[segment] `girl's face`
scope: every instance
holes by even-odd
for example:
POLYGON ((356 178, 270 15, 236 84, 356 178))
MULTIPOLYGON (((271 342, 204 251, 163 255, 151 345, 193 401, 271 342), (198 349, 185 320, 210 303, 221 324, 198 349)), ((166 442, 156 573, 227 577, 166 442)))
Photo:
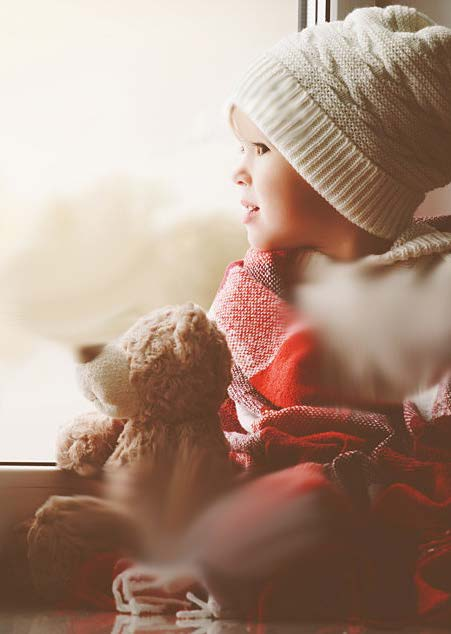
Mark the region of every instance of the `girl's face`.
POLYGON ((232 112, 232 127, 240 143, 241 159, 233 174, 233 182, 240 187, 240 200, 243 205, 243 219, 250 245, 263 250, 298 248, 307 248, 319 251, 330 257, 342 260, 353 260, 372 253, 383 253, 389 249, 392 241, 372 235, 351 222, 342 215, 300 176, 247 115, 235 107, 232 112), (249 204, 257 209, 248 209, 249 204))
POLYGON ((240 202, 244 205, 242 221, 245 225, 250 245, 263 250, 300 247, 318 248, 321 244, 324 231, 324 212, 339 215, 294 169, 252 121, 236 107, 232 113, 234 132, 240 143, 241 160, 233 173, 233 182, 240 187, 240 202), (245 207, 250 204, 259 208, 251 211, 245 207))

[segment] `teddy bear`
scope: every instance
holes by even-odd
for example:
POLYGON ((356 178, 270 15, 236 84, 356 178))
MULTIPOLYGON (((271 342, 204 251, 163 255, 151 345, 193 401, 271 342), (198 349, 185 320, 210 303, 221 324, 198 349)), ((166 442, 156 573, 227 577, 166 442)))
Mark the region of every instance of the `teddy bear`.
POLYGON ((231 355, 224 335, 199 305, 187 304, 160 308, 139 319, 121 336, 107 345, 81 350, 77 373, 83 394, 94 404, 96 410, 79 416, 62 429, 57 440, 57 467, 84 476, 106 477, 108 495, 103 498, 84 496, 52 496, 36 513, 27 536, 30 571, 35 588, 40 596, 52 600, 66 596, 83 561, 102 551, 117 551, 132 557, 152 556, 152 542, 175 526, 175 532, 182 530, 203 506, 232 483, 235 469, 229 458, 229 447, 221 427, 218 412, 231 378, 231 355), (143 507, 139 523, 126 511, 143 507), (117 474, 126 474, 121 480, 117 474))

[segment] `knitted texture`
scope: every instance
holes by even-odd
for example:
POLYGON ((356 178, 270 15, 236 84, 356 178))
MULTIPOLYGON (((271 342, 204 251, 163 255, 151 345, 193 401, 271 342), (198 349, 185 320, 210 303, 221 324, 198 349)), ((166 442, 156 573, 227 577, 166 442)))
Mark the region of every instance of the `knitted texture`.
POLYGON ((256 59, 248 68, 225 105, 226 114, 234 103, 249 116, 298 173, 343 216, 370 233, 383 238, 394 239, 404 231, 428 191, 444 186, 451 181, 451 29, 438 25, 414 8, 394 4, 385 8, 371 7, 355 9, 343 20, 312 26, 284 38, 256 59))
MULTIPOLYGON (((209 313, 226 336, 234 361, 228 394, 238 409, 243 406, 250 414, 246 429, 236 420, 236 413, 225 406, 222 411, 223 427, 237 461, 246 466, 271 463, 280 467, 301 459, 307 449, 301 437, 308 433, 333 433, 334 441, 318 447, 314 459, 330 464, 331 472, 344 485, 360 480, 364 487, 375 459, 383 447, 392 442, 395 436, 391 421, 386 418, 386 407, 376 413, 362 403, 364 411, 328 407, 335 396, 326 394, 319 378, 317 350, 313 330, 296 315, 284 298, 287 274, 294 251, 262 251, 250 248, 243 260, 232 263, 227 270, 209 313), (355 477, 354 466, 360 475, 355 477), (354 478, 348 477, 350 468, 354 478)), ((405 231, 386 254, 371 257, 376 261, 386 264, 441 254, 446 257, 451 253, 451 234, 437 229, 431 224, 415 219, 413 223, 415 229, 405 231)))
MULTIPOLYGON (((315 377, 315 343, 306 323, 295 329, 284 298, 284 277, 291 252, 285 251, 261 251, 250 249, 243 260, 230 264, 209 313, 226 336, 234 359, 233 376, 228 399, 221 407, 222 426, 230 445, 232 458, 250 472, 286 470, 291 466, 312 462, 321 465, 322 473, 350 497, 356 508, 368 517, 368 527, 381 527, 381 535, 365 549, 368 558, 354 586, 362 589, 359 616, 389 619, 407 617, 438 625, 450 624, 451 600, 450 554, 451 550, 451 465, 450 434, 451 412, 451 375, 445 376, 439 385, 430 420, 425 420, 413 402, 408 400, 401 406, 354 409, 330 405, 315 377), (244 429, 237 414, 240 405, 251 412, 249 425, 244 429), (404 555, 400 554, 405 544, 412 544, 412 549, 404 555), (386 544, 385 537, 394 534, 395 542, 386 544)), ((415 230, 407 230, 386 254, 372 257, 388 264, 451 252, 451 234, 439 231, 434 220, 428 223, 414 219, 415 230)), ((274 606, 283 605, 285 615, 303 606, 303 569, 300 565, 297 579, 284 580, 281 588, 271 590, 271 600, 263 596, 261 616, 270 619, 281 615, 274 606), (289 607, 284 599, 292 588, 299 588, 289 607)), ((331 564, 328 573, 341 569, 338 564, 331 564)), ((325 590, 321 605, 330 605, 325 590)))

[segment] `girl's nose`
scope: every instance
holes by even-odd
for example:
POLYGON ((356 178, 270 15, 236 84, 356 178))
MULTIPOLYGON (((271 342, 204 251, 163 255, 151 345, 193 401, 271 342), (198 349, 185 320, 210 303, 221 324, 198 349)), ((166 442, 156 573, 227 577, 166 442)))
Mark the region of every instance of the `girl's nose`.
POLYGON ((239 185, 244 185, 249 186, 251 183, 251 179, 250 175, 247 170, 246 170, 241 166, 233 172, 232 177, 233 183, 239 185))

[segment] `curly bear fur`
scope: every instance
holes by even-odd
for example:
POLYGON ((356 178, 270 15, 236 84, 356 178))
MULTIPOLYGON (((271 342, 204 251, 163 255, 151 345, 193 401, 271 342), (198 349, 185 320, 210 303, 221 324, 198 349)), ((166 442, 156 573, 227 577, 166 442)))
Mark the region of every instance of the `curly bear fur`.
POLYGON ((141 318, 119 339, 104 347, 94 359, 78 367, 79 382, 86 397, 94 403, 100 412, 81 415, 63 429, 58 437, 57 464, 60 468, 87 475, 134 462, 142 456, 157 451, 163 435, 173 439, 175 447, 181 435, 187 435, 202 446, 227 451, 227 444, 219 424, 218 409, 225 396, 230 377, 231 356, 224 336, 201 308, 190 303, 180 306, 161 308, 141 318))

